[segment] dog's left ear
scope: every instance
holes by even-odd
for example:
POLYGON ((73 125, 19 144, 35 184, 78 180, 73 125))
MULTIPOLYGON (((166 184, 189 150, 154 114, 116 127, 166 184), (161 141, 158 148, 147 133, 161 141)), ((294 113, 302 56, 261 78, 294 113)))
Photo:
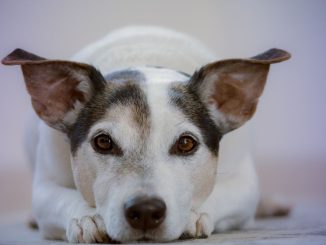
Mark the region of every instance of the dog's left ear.
POLYGON ((269 69, 270 64, 284 61, 290 58, 290 54, 285 51, 277 49, 272 49, 249 59, 235 59, 223 60, 209 64, 203 67, 193 75, 189 83, 189 89, 198 94, 200 98, 207 106, 209 110, 220 129, 222 133, 226 133, 239 127, 251 118, 255 111, 259 98, 263 91, 269 69))
POLYGON ((83 107, 90 99, 96 91, 104 88, 105 80, 101 74, 92 66, 86 64, 68 61, 58 60, 49 60, 20 49, 16 49, 2 60, 2 63, 6 65, 21 65, 27 89, 31 97, 33 107, 40 118, 50 126, 64 132, 68 132, 69 128, 75 121, 79 113, 83 107))

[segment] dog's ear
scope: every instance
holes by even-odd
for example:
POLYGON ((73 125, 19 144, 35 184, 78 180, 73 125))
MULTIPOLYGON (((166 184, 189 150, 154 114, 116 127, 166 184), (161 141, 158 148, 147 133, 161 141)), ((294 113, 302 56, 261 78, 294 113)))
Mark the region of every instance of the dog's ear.
POLYGON ((189 87, 193 92, 198 94, 201 99, 207 106, 214 119, 222 132, 226 133, 239 127, 252 117, 255 111, 259 98, 263 91, 269 69, 270 64, 284 61, 290 58, 290 54, 285 51, 277 49, 272 49, 249 59, 235 59, 223 60, 209 64, 203 67, 193 75, 189 83, 189 87))
POLYGON ((83 106, 92 96, 97 90, 101 90, 104 86, 105 80, 101 74, 93 67, 86 64, 68 61, 56 60, 48 60, 20 49, 16 49, 1 61, 6 65, 21 65, 27 89, 31 97, 33 107, 39 117, 43 120, 50 126, 64 132, 68 131, 70 126, 75 122, 79 113, 83 106))

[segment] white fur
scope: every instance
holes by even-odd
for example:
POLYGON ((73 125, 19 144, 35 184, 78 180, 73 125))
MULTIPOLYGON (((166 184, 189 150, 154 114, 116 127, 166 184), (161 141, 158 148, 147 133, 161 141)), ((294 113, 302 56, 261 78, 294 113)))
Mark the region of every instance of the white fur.
POLYGON ((197 40, 187 35, 171 30, 163 28, 147 26, 136 27, 124 28, 111 32, 104 38, 88 46, 73 57, 73 60, 91 63, 98 68, 105 74, 111 71, 136 66, 155 65, 191 73, 202 65, 216 60, 216 57, 197 40))
MULTIPOLYGON (((168 147, 185 129, 195 133, 201 142, 202 140, 199 130, 175 108, 167 103, 167 95, 161 91, 166 91, 167 82, 172 80, 186 80, 185 76, 162 68, 162 74, 155 73, 149 68, 141 67, 149 82, 146 90, 151 112, 151 132, 148 139, 149 147, 143 157, 133 168, 126 163, 125 167, 117 167, 117 159, 113 158, 109 161, 95 156, 87 140, 79 148, 75 159, 71 159, 69 145, 65 139, 65 135, 47 126, 42 122, 38 122, 37 135, 28 135, 37 141, 37 152, 30 151, 30 159, 36 159, 33 189, 33 210, 44 237, 66 239, 72 242, 81 241, 94 242, 94 237, 101 232, 102 224, 98 230, 90 220, 97 212, 102 216, 108 233, 112 238, 122 241, 132 241, 143 237, 142 232, 131 229, 125 220, 121 206, 128 198, 136 193, 148 193, 159 196, 165 200, 169 211, 163 225, 158 230, 146 233, 147 238, 162 241, 177 239, 184 231, 193 236, 199 235, 208 236, 213 230, 222 231, 242 226, 253 218, 258 200, 258 184, 249 147, 249 125, 245 126, 225 136, 221 142, 215 186, 208 198, 204 200, 200 195, 190 196, 197 190, 195 170, 207 168, 214 163, 208 149, 202 144, 195 156, 186 162, 179 158, 168 157, 168 147), (94 197, 98 207, 90 207, 76 189, 71 163, 73 168, 77 161, 90 171, 87 181, 91 181, 95 174, 94 197), (81 229, 87 235, 82 239, 78 239, 81 229), (140 175, 140 171, 150 171, 148 175, 140 175), (118 173, 124 176, 119 179, 114 175, 118 173), (95 165, 89 166, 90 161, 95 165)), ((161 28, 145 27, 136 27, 119 30, 81 51, 72 59, 96 65, 105 74, 110 71, 135 66, 156 65, 191 73, 201 66, 216 59, 204 46, 197 41, 183 34, 161 28)), ((89 138, 99 129, 108 130, 126 150, 132 153, 135 142, 141 138, 130 121, 121 117, 129 117, 128 109, 118 108, 110 110, 111 115, 92 126, 89 138), (119 126, 111 126, 114 120, 119 123, 113 124, 119 126)), ((66 115, 70 119, 76 115, 66 115)), ((29 126, 35 128, 35 122, 29 126)), ((34 130, 29 131, 34 134, 34 130)))

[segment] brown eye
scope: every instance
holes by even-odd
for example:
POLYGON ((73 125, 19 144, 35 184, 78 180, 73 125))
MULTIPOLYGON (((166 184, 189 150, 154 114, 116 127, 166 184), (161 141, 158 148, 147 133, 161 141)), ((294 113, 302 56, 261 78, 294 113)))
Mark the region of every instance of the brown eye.
POLYGON ((198 144, 196 140, 192 137, 188 135, 182 135, 173 146, 170 151, 171 154, 182 155, 189 155, 194 152, 197 147, 198 144))
POLYGON ((114 154, 115 152, 115 146, 112 140, 109 135, 105 134, 100 134, 93 138, 92 146, 93 145, 94 150, 102 154, 114 154))

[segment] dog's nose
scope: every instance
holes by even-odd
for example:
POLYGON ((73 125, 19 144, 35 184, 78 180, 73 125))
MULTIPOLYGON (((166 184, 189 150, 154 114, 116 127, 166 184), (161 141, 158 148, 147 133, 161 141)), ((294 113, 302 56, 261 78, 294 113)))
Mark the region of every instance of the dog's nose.
POLYGON ((127 202, 124 206, 125 215, 128 222, 133 228, 141 230, 145 230, 157 228, 165 219, 166 208, 166 204, 162 200, 158 198, 142 197, 137 197, 127 202))

